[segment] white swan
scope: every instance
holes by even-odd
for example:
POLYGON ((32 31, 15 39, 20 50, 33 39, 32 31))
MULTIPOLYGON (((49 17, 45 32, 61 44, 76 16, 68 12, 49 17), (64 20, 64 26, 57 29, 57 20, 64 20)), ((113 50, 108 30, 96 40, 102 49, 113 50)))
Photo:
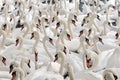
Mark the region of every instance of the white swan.
POLYGON ((19 63, 16 61, 11 62, 10 66, 8 67, 10 68, 9 72, 11 73, 14 68, 21 67, 23 70, 25 74, 26 75, 30 72, 26 70, 28 70, 27 67, 28 65, 29 69, 31 67, 30 64, 30 59, 26 58, 22 58, 20 63, 19 63), (27 66, 26 67, 26 65, 27 65, 27 66))

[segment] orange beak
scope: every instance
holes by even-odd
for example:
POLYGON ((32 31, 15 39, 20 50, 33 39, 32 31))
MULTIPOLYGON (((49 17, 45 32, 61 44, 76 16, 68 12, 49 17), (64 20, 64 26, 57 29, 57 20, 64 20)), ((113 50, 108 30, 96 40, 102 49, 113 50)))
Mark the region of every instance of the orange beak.
POLYGON ((90 28, 88 31, 88 35, 89 37, 92 31, 90 28))
POLYGON ((83 30, 81 30, 79 36, 79 37, 83 35, 83 30))
POLYGON ((16 76, 16 72, 14 72, 13 71, 11 80, 15 80, 16 76))
POLYGON ((5 66, 6 64, 6 58, 4 56, 2 62, 5 66))
POLYGON ((71 41, 71 37, 70 34, 67 34, 67 37, 69 41, 71 41))
POLYGON ((54 45, 53 40, 52 38, 49 38, 49 42, 53 45, 54 45))
POLYGON ((38 59, 38 53, 35 52, 35 60, 37 63, 38 59))
POLYGON ((75 20, 72 20, 72 24, 75 26, 77 26, 75 20))
POLYGON ((64 45, 64 49, 63 51, 66 55, 66 47, 64 45))

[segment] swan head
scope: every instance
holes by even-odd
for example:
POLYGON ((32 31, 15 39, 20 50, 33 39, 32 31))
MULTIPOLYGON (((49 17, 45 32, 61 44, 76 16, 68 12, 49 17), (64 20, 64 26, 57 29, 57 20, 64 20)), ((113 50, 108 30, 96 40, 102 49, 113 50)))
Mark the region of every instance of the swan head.
POLYGON ((29 68, 31 68, 30 61, 30 59, 26 57, 25 56, 22 60, 23 63, 26 63, 29 68))
POLYGON ((95 35, 94 39, 95 41, 99 41, 100 43, 104 45, 104 43, 101 37, 98 36, 100 35, 95 35))
POLYGON ((21 43, 23 39, 21 38, 23 37, 18 37, 16 38, 16 42, 15 46, 16 46, 20 43, 21 43))
POLYGON ((13 61, 13 63, 12 61, 9 67, 9 73, 11 73, 13 71, 14 67, 19 67, 20 66, 18 62, 17 61, 13 61))
POLYGON ((2 29, 2 30, 6 31, 7 27, 7 24, 3 24, 2 29))
POLYGON ((31 38, 29 39, 38 38, 39 34, 37 31, 33 31, 31 34, 31 38))
POLYGON ((115 35, 115 39, 118 39, 119 38, 119 34, 117 32, 115 35))
POLYGON ((114 71, 109 69, 107 71, 106 69, 103 73, 103 76, 105 80, 117 80, 118 78, 118 77, 114 71))
POLYGON ((16 76, 16 71, 15 71, 13 72, 12 72, 11 76, 12 74, 12 76, 11 80, 15 80, 16 76))
POLYGON ((5 66, 6 64, 6 58, 2 55, 0 55, 0 59, 5 66))

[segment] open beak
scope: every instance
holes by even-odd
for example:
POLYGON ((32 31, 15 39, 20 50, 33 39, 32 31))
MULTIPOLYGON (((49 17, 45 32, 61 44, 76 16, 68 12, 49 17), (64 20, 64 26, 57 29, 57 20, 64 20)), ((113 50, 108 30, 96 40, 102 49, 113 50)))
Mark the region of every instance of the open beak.
POLYGON ((37 63, 38 59, 38 53, 35 52, 35 60, 37 63))
POLYGON ((104 44, 102 40, 103 39, 99 37, 99 41, 104 45, 104 44))
POLYGON ((79 36, 79 37, 83 35, 83 30, 81 30, 79 36))
POLYGON ((28 63, 29 64, 27 64, 29 68, 31 68, 30 63, 30 59, 28 63))
POLYGON ((5 57, 1 57, 3 58, 2 61, 3 64, 6 65, 6 58, 5 57))
POLYGON ((32 32, 30 40, 31 39, 35 38, 34 37, 34 32, 33 34, 32 32))
POLYGON ((60 23, 59 21, 56 25, 56 29, 58 29, 60 27, 60 23))
POLYGON ((71 41, 71 37, 70 34, 67 34, 67 37, 69 41, 71 41))
POLYGON ((88 31, 88 35, 89 37, 92 31, 90 28, 88 31))
POLYGON ((87 38, 85 38, 86 43, 90 46, 89 39, 87 38))
POLYGON ((66 47, 64 46, 63 52, 66 54, 66 47))
POLYGON ((77 26, 75 20, 72 20, 72 24, 75 26, 77 26))
POLYGON ((12 63, 9 67, 10 71, 9 69, 9 73, 11 73, 13 69, 13 65, 12 63))
POLYGON ((118 39, 119 38, 119 34, 117 32, 115 35, 116 38, 114 39, 118 39))
POLYGON ((15 80, 16 76, 16 71, 12 73, 12 77, 11 80, 15 80))
POLYGON ((16 39, 16 45, 14 46, 17 46, 19 42, 19 39, 16 39))
POLYGON ((52 38, 49 38, 49 42, 53 45, 54 45, 53 40, 52 38))
POLYGON ((56 53, 54 62, 58 60, 58 53, 57 55, 56 53))

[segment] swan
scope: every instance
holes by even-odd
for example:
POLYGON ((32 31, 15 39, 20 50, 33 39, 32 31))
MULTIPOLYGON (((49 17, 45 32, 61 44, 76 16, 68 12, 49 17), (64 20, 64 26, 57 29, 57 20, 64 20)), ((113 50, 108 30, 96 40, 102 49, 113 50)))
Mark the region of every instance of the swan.
POLYGON ((103 72, 103 76, 105 80, 117 80, 118 78, 118 77, 114 71, 110 69, 108 69, 103 72))
POLYGON ((30 71, 26 71, 29 69, 25 68, 28 66, 29 68, 31 67, 30 64, 30 59, 24 57, 23 59, 22 57, 20 64, 16 61, 11 62, 10 66, 8 67, 10 68, 9 73, 11 73, 14 68, 21 67, 23 70, 26 76, 29 72, 30 71), (25 65, 26 63, 27 65, 27 66, 25 65))
POLYGON ((11 80, 18 80, 21 79, 19 80, 24 80, 25 75, 23 70, 19 67, 15 68, 14 68, 11 75, 12 75, 12 76, 11 80))

